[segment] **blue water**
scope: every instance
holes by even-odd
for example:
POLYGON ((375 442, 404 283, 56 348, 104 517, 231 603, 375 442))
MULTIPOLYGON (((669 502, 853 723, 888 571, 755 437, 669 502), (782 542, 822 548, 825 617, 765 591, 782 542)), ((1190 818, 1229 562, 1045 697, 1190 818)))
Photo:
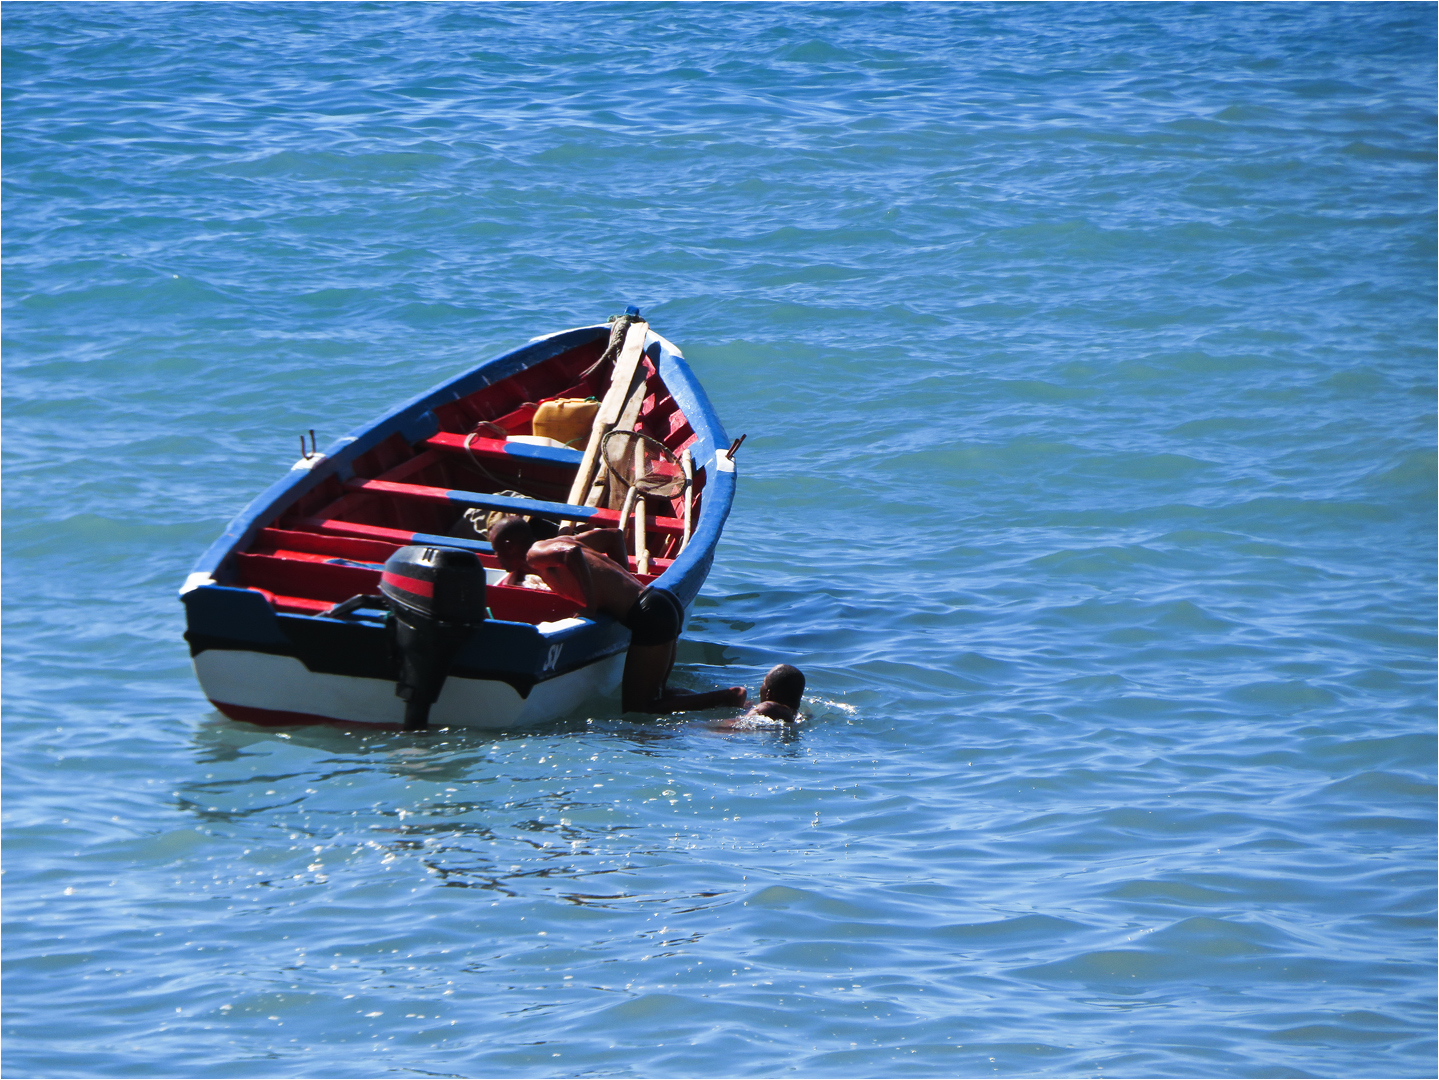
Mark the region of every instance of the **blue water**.
POLYGON ((1435 1074, 1435 7, 1431 5, 6 5, 3 12, 4 1070, 14 1076, 1431 1076, 1435 1074), (540 333, 600 321, 632 301, 686 354, 732 434, 746 433, 734 513, 681 648, 681 685, 749 684, 780 659, 808 672, 807 720, 796 734, 715 732, 701 715, 646 722, 607 702, 561 726, 489 737, 260 730, 220 718, 191 676, 176 589, 227 520, 290 465, 306 428, 326 442, 421 389, 540 333))

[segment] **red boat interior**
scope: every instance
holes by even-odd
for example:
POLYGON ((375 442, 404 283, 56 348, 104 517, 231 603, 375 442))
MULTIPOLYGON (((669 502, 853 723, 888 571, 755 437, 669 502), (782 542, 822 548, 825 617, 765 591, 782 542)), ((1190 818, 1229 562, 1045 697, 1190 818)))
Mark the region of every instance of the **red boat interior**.
MULTIPOLYGON (((489 569, 500 566, 479 531, 465 519, 466 504, 455 495, 510 493, 566 505, 584 444, 566 456, 573 462, 536 460, 506 452, 506 438, 532 435, 531 421, 539 404, 556 398, 603 398, 609 378, 609 364, 585 376, 606 347, 604 339, 567 352, 435 410, 440 429, 436 435, 414 446, 397 433, 356 459, 353 479, 328 478, 290 507, 235 558, 238 585, 261 592, 280 612, 317 615, 358 594, 378 594, 381 565, 398 548, 416 541, 415 534, 461 538, 489 569)), ((633 520, 625 532, 630 570, 642 581, 651 581, 668 567, 682 544, 685 499, 693 498, 693 519, 697 521, 705 474, 696 469, 693 486, 671 498, 642 495, 650 573, 638 573, 633 520)), ((645 355, 646 393, 635 428, 662 442, 677 457, 696 440, 691 427, 645 355)), ((490 610, 496 619, 540 623, 581 614, 577 605, 545 589, 491 585, 487 591, 490 610)), ((614 528, 619 520, 618 499, 607 493, 589 523, 614 528)))

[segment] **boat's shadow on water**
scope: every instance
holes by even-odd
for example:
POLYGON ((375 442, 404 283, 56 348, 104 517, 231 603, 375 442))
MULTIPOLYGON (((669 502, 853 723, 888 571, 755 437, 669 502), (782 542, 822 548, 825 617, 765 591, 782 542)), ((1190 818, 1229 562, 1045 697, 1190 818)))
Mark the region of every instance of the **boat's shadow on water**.
POLYGON ((196 727, 194 740, 198 763, 205 765, 239 761, 255 748, 272 748, 278 743, 353 760, 389 757, 396 772, 412 775, 423 771, 435 779, 444 779, 443 772, 462 779, 471 765, 478 764, 496 745, 566 737, 597 736, 624 741, 630 750, 643 754, 698 734, 720 737, 759 739, 786 744, 794 744, 823 717, 827 707, 822 702, 818 710, 804 709, 801 724, 766 723, 721 728, 721 722, 733 718, 734 710, 713 710, 637 720, 636 714, 608 716, 575 716, 518 731, 446 727, 416 732, 323 725, 294 726, 281 729, 235 721, 213 711, 196 727))
MULTIPOLYGON (((173 789, 174 806, 201 832, 253 846, 279 834, 290 857, 281 874, 266 865, 261 886, 335 888, 355 882, 363 860, 379 856, 447 887, 476 888, 498 896, 561 895, 571 903, 588 903, 595 886, 560 886, 561 882, 642 871, 647 861, 672 859, 680 829, 689 844, 695 829, 730 829, 728 810, 711 808, 705 794, 730 797, 732 764, 739 758, 800 757, 807 723, 724 730, 716 725, 734 716, 734 709, 651 719, 616 709, 599 715, 575 715, 519 732, 439 728, 418 732, 316 726, 262 727, 211 713, 193 728, 194 763, 173 789)), ((815 701, 816 712, 826 718, 825 704, 815 701)))

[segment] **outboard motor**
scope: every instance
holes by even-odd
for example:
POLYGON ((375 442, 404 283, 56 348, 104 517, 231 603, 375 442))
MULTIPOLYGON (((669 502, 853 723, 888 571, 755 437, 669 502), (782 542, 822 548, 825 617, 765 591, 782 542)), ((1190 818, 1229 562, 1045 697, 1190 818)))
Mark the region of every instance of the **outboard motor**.
POLYGON ((487 616, 485 570, 474 552, 457 548, 417 545, 400 548, 384 563, 380 589, 391 605, 388 627, 400 660, 396 695, 406 702, 404 730, 421 730, 427 728, 429 709, 441 692, 455 654, 487 616))

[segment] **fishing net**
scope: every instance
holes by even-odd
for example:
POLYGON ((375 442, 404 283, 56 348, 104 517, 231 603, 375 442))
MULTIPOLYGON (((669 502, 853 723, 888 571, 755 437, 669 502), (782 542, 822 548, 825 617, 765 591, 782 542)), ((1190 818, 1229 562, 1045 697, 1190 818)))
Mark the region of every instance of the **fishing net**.
POLYGON ((685 490, 686 480, 682 466, 673 453, 657 440, 640 432, 615 430, 605 435, 601 444, 601 456, 607 471, 628 488, 635 488, 640 494, 672 497, 685 490))

